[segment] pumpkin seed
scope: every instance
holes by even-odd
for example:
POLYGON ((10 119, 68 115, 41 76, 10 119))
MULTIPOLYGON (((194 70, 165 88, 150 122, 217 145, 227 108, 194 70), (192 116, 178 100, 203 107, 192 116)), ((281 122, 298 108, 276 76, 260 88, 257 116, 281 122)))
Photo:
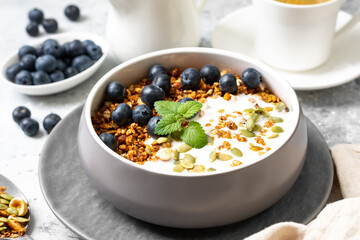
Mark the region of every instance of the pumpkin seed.
POLYGON ((245 113, 250 113, 254 112, 254 109, 253 108, 249 108, 242 111, 245 113))
POLYGON ((216 169, 214 168, 208 168, 207 171, 208 172, 216 171, 216 169))
POLYGON ((205 167, 202 165, 195 165, 193 169, 188 170, 188 172, 194 173, 198 173, 203 172, 205 171, 205 167))
POLYGON ((213 145, 214 144, 214 140, 211 136, 207 135, 206 134, 207 140, 207 145, 213 145))
POLYGON ((224 113, 226 111, 224 109, 220 109, 216 112, 220 113, 224 113))
POLYGON ((2 227, 6 224, 4 222, 0 222, 0 227, 2 227))
POLYGON ((277 103, 275 106, 275 108, 278 112, 282 112, 285 108, 286 107, 284 103, 282 102, 277 103))
POLYGON ((0 232, 8 228, 6 227, 0 227, 0 232))
POLYGON ((255 122, 253 118, 251 117, 249 117, 247 121, 245 127, 246 125, 246 129, 249 131, 252 131, 255 126, 255 122))
POLYGON ((181 132, 178 131, 171 133, 172 140, 173 139, 177 142, 181 142, 182 141, 180 137, 180 133, 181 132))
POLYGON ((263 116, 268 117, 270 114, 267 112, 262 108, 259 108, 255 110, 255 112, 263 116))
POLYGON ((152 152, 150 147, 148 146, 145 147, 145 152, 150 155, 152 152))
POLYGON ((263 109, 267 112, 269 112, 273 110, 273 107, 266 107, 263 109))
POLYGON ((19 222, 22 223, 28 222, 29 220, 29 219, 21 217, 12 217, 12 219, 14 219, 19 222))
POLYGON ((243 155, 242 151, 240 149, 236 148, 232 148, 231 151, 232 154, 238 157, 242 157, 243 155))
POLYGON ((194 163, 190 160, 188 159, 182 159, 184 160, 180 160, 180 165, 187 169, 191 169, 194 167, 194 163))
POLYGON ((166 137, 160 137, 155 141, 159 144, 163 143, 168 142, 168 138, 166 137))
POLYGON ((255 151, 260 151, 264 149, 263 147, 256 146, 252 146, 251 145, 250 150, 255 151))
POLYGON ((0 210, 3 210, 8 208, 8 205, 2 204, 0 204, 0 210))
POLYGON ((271 139, 278 137, 280 135, 277 133, 275 133, 270 136, 266 138, 271 139))
POLYGON ((260 116, 255 112, 254 112, 250 114, 250 117, 256 122, 259 120, 260 116))
POLYGON ((185 143, 183 143, 183 144, 179 146, 177 150, 178 150, 179 153, 183 153, 187 152, 192 149, 192 147, 185 143))
POLYGON ((197 162, 196 161, 196 160, 193 156, 189 154, 185 154, 184 157, 184 161, 186 159, 191 161, 193 163, 197 162))
POLYGON ((170 148, 162 148, 164 149, 160 149, 156 154, 157 158, 158 156, 160 160, 165 161, 169 161, 171 159, 172 155, 172 149, 170 148))
POLYGON ((173 168, 173 172, 183 172, 184 168, 182 165, 179 164, 177 165, 173 168))
POLYGON ((10 202, 9 201, 4 199, 0 199, 0 203, 3 204, 9 204, 10 202))
POLYGON ((261 131, 262 130, 262 126, 258 124, 256 124, 252 131, 261 131))
POLYGON ((250 138, 255 137, 255 134, 245 129, 240 129, 240 133, 246 137, 250 138))
POLYGON ((258 155, 261 156, 267 152, 259 152, 258 155))
POLYGON ((216 157, 221 161, 227 161, 232 159, 234 157, 228 154, 221 153, 217 153, 216 157))
POLYGON ((271 129, 272 132, 276 133, 280 133, 284 132, 283 128, 282 128, 279 126, 273 126, 271 129))
POLYGON ((2 194, 4 193, 0 194, 0 197, 7 200, 11 201, 14 197, 10 195, 6 194, 2 194))
POLYGON ((279 117, 271 116, 270 115, 267 119, 274 122, 275 123, 279 123, 283 122, 283 119, 279 117))
POLYGON ((8 219, 4 217, 0 217, 0 222, 7 223, 8 221, 8 219))
POLYGON ((18 213, 18 210, 16 208, 10 207, 8 208, 7 209, 7 213, 11 215, 16 215, 17 217, 18 213))
POLYGON ((173 157, 175 161, 179 160, 179 154, 178 150, 174 149, 173 152, 173 157))
POLYGON ((175 160, 177 161, 174 161, 175 166, 176 165, 180 164, 180 160, 175 160))
POLYGON ((209 160, 210 158, 210 162, 214 162, 216 159, 216 150, 214 150, 210 153, 209 160))

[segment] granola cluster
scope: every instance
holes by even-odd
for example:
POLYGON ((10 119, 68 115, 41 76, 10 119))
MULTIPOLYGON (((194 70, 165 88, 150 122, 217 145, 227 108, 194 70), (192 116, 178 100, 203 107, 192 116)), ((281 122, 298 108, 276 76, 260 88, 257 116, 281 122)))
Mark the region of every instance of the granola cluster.
MULTIPOLYGON (((120 127, 111 120, 111 113, 119 103, 104 101, 101 108, 92 116, 92 121, 94 128, 98 135, 105 132, 114 135, 117 140, 118 146, 116 150, 117 153, 131 161, 141 164, 154 157, 161 146, 166 147, 171 147, 171 141, 166 143, 158 143, 155 141, 150 145, 146 145, 145 141, 150 138, 146 126, 139 126, 136 122, 120 127)), ((170 71, 171 81, 171 88, 170 92, 165 99, 167 101, 177 101, 185 97, 189 97, 204 104, 206 99, 210 97, 214 98, 223 97, 226 101, 230 100, 232 95, 228 93, 224 93, 220 90, 219 83, 215 82, 212 86, 201 81, 197 90, 184 90, 181 85, 181 81, 180 77, 182 72, 181 68, 175 68, 170 71)), ((126 92, 126 96, 123 102, 127 104, 133 109, 139 105, 144 104, 140 98, 140 93, 145 86, 151 83, 149 79, 145 78, 134 84, 127 87, 126 92)), ((249 89, 243 84, 239 76, 235 75, 238 81, 238 89, 237 94, 256 94, 260 96, 263 101, 276 103, 281 101, 278 97, 271 93, 266 89, 259 87, 255 89, 249 89)), ((216 126, 212 133, 218 137, 223 138, 235 138, 242 142, 247 140, 239 134, 232 136, 230 131, 221 129, 222 127, 216 126)), ((232 130, 236 129, 237 125, 231 121, 225 121, 228 116, 224 116, 224 120, 220 124, 225 126, 232 130)), ((158 115, 153 108, 153 116, 158 115)), ((227 71, 222 71, 221 75, 227 74, 227 71)))

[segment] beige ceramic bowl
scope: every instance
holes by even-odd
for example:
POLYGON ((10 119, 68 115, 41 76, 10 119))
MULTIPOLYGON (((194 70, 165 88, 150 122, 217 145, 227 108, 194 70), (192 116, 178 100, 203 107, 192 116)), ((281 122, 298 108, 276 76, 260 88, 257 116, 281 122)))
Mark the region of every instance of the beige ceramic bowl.
MULTIPOLYGON (((222 50, 202 48, 179 48, 159 51, 147 54, 128 61, 116 67, 101 78, 93 88, 88 97, 81 117, 78 135, 78 148, 82 165, 93 186, 99 191, 101 195, 126 214, 148 222, 165 226, 184 228, 201 228, 219 226, 242 220, 252 216, 269 207, 281 198, 291 187, 297 178, 302 168, 307 148, 307 135, 305 121, 295 92, 281 76, 271 69, 263 64, 245 56, 222 50), (200 68, 206 64, 213 64, 222 69, 228 69, 236 73, 241 73, 245 68, 255 67, 260 71, 267 86, 286 103, 288 107, 295 115, 293 125, 288 131, 292 133, 283 145, 271 154, 246 167, 232 169, 227 172, 208 172, 185 176, 173 173, 164 174, 148 170, 142 166, 131 162, 112 151, 99 139, 92 125, 91 116, 99 107, 103 100, 107 84, 111 81, 119 81, 127 86, 146 76, 150 67, 155 64, 160 64, 169 69, 176 67, 186 68, 191 67, 200 68)), ((210 154, 204 153, 204 157, 210 154)))

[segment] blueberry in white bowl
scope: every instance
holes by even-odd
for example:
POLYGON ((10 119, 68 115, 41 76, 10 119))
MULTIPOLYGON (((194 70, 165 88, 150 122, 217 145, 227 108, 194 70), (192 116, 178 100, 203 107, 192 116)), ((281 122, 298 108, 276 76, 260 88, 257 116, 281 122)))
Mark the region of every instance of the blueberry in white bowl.
POLYGON ((29 95, 49 95, 61 92, 69 89, 79 84, 89 78, 103 63, 108 53, 108 45, 105 39, 93 33, 63 33, 52 35, 51 38, 45 37, 34 42, 25 44, 19 49, 13 52, 5 61, 1 67, 1 77, 3 82, 18 92, 29 95), (44 71, 49 77, 48 79, 42 72, 40 82, 37 71, 44 71), (34 75, 38 77, 34 80, 34 75))

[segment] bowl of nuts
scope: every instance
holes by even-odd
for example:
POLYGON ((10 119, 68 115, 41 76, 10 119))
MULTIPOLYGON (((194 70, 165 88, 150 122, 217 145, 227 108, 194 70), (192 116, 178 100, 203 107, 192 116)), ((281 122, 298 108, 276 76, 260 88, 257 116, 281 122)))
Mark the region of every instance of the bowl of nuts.
POLYGON ((269 67, 248 57, 223 50, 204 48, 176 48, 149 53, 132 59, 114 68, 100 79, 88 95, 79 124, 78 139, 79 158, 86 174, 95 188, 116 207, 128 215, 152 223, 165 226, 183 228, 203 228, 225 225, 251 217, 269 207, 277 201, 290 189, 302 169, 307 149, 307 135, 305 121, 295 92, 283 78, 269 67))

